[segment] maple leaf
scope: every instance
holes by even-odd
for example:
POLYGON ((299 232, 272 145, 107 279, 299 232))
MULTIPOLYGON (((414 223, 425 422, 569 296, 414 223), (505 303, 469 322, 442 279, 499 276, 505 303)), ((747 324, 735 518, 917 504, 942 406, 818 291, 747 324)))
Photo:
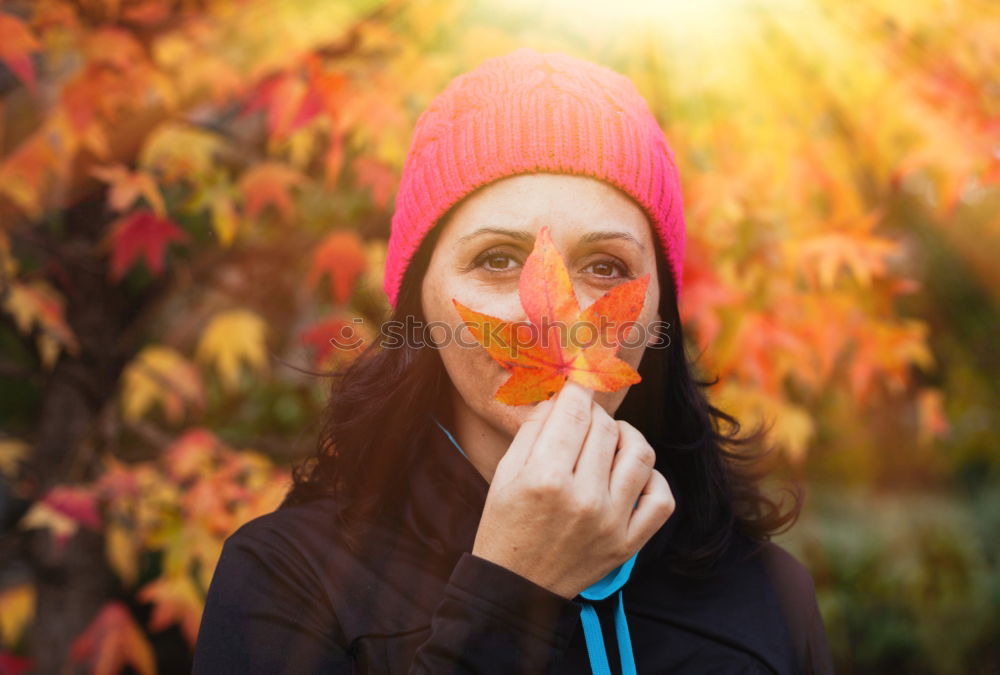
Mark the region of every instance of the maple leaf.
POLYGON ((85 631, 74 640, 70 653, 71 659, 75 662, 86 662, 90 667, 90 672, 100 675, 112 675, 119 672, 127 665, 131 665, 141 675, 155 675, 156 669, 154 652, 147 639, 123 603, 116 601, 110 601, 104 606, 85 631))
POLYGON ((196 358, 199 362, 212 364, 221 376, 224 387, 230 391, 238 388, 241 362, 262 373, 268 368, 266 349, 267 326, 261 317, 249 310, 231 310, 214 317, 204 331, 196 350, 196 358))
POLYGON ((241 113, 242 117, 258 109, 266 110, 266 120, 268 136, 272 142, 283 139, 305 124, 322 111, 322 102, 312 91, 309 85, 296 73, 281 73, 262 80, 251 94, 241 113))
POLYGON ((223 141, 219 135, 193 126, 171 121, 167 121, 160 124, 146 136, 139 160, 139 165, 148 171, 157 172, 164 182, 171 182, 182 179, 194 180, 209 173, 217 164, 217 158, 225 148, 223 141))
MULTIPOLYGON (((0 592, 0 629, 5 645, 12 645, 17 643, 25 631, 30 626, 35 614, 37 592, 33 583, 23 582, 3 588, 0 592)), ((3 669, 0 665, 0 673, 12 672, 3 669)))
POLYGON ((276 162, 268 162, 256 166, 244 173, 239 183, 240 190, 244 196, 247 218, 256 218, 260 211, 272 204, 286 221, 291 221, 294 216, 294 206, 291 195, 291 188, 303 185, 305 177, 293 168, 276 162))
POLYGON ((35 87, 35 72, 30 53, 41 50, 40 43, 25 24, 18 18, 6 13, 0 13, 0 61, 6 64, 9 69, 33 91, 35 87))
POLYGON ((165 346, 148 345, 124 370, 121 401, 123 414, 126 420, 135 421, 141 419, 147 412, 158 404, 162 407, 166 418, 172 423, 178 422, 187 410, 198 411, 204 406, 204 394, 201 376, 196 367, 177 351, 165 346))
POLYGON ((153 604, 153 610, 148 623, 150 629, 155 632, 163 630, 175 624, 179 624, 183 634, 192 648, 195 644, 202 612, 203 601, 197 588, 189 575, 182 574, 160 577, 142 587, 136 595, 139 600, 153 604))
POLYGON ((164 450, 163 457, 168 475, 177 482, 182 482, 206 474, 211 471, 219 450, 222 446, 220 440, 209 430, 201 427, 197 427, 188 430, 179 438, 164 450))
POLYGON ((0 673, 7 675, 21 675, 34 669, 35 664, 34 660, 21 657, 8 652, 0 652, 0 673))
POLYGON ((329 359, 332 365, 336 365, 357 355, 363 346, 371 340, 370 332, 361 323, 357 323, 345 316, 333 316, 312 324, 298 336, 301 343, 312 347, 314 355, 314 366, 320 367, 329 359))
POLYGON ((19 522, 20 529, 48 529, 53 536, 56 550, 62 553, 68 541, 78 531, 80 524, 94 531, 101 531, 103 523, 96 503, 97 495, 95 488, 64 485, 52 488, 42 498, 35 502, 19 522))
POLYGON ((37 279, 24 283, 14 281, 7 287, 7 295, 2 305, 3 309, 11 314, 19 331, 29 335, 37 326, 39 330, 36 341, 44 364, 48 367, 52 366, 61 346, 74 355, 79 352, 79 345, 74 333, 66 322, 64 311, 64 301, 60 293, 43 280, 37 279))
POLYGON ((120 163, 106 166, 98 166, 91 169, 90 173, 100 180, 110 185, 108 196, 108 203, 112 210, 119 212, 125 211, 133 205, 140 196, 144 197, 157 216, 165 218, 166 208, 158 187, 153 177, 148 173, 141 170, 133 172, 120 163))
POLYGON ((105 245, 110 245, 112 252, 110 275, 113 281, 118 281, 141 255, 150 271, 157 276, 163 273, 165 249, 170 241, 186 241, 187 234, 168 219, 159 217, 150 210, 141 209, 123 216, 114 222, 105 240, 105 245))
POLYGON ((329 275, 331 297, 339 304, 344 304, 349 299, 356 279, 365 272, 368 256, 359 236, 352 230, 339 230, 327 235, 313 253, 308 280, 311 287, 315 286, 324 273, 329 275))
POLYGON ((547 399, 559 391, 568 379, 598 391, 613 391, 641 380, 639 375, 629 364, 615 356, 625 329, 633 324, 642 310, 650 274, 614 287, 584 310, 580 310, 565 263, 553 243, 547 225, 539 231, 533 251, 526 261, 519 277, 520 300, 530 322, 513 323, 472 310, 453 299, 453 303, 475 338, 500 365, 513 373, 494 394, 497 400, 512 405, 521 405, 547 399))
POLYGON ((31 447, 28 443, 15 439, 5 439, 0 441, 0 475, 8 478, 12 478, 16 476, 19 470, 20 464, 27 461, 31 447))
POLYGON ((386 208, 390 199, 392 191, 396 184, 397 180, 396 174, 390 166, 376 159, 368 157, 360 157, 355 160, 353 167, 357 183, 368 188, 371 193, 373 203, 380 209, 386 208))

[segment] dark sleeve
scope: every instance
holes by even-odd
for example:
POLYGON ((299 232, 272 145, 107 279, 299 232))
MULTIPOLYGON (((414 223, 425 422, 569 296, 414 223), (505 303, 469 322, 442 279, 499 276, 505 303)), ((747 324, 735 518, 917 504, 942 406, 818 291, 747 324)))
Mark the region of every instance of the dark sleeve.
MULTIPOLYGON (((195 650, 192 675, 265 674, 306 674, 347 675, 353 672, 353 661, 333 609, 321 597, 319 582, 311 577, 310 567, 289 550, 241 530, 226 540, 208 592, 195 650)), ((439 674, 538 673, 568 646, 579 616, 578 605, 503 567, 465 552, 455 567, 431 619, 431 635, 418 647, 408 672, 412 675, 439 674)))
POLYGON ((539 674, 567 648, 579 619, 579 605, 497 564, 465 551, 454 568, 441 600, 432 617, 432 633, 416 652, 410 671, 411 675, 429 673, 481 675, 506 673, 539 674))
POLYGON ((192 675, 266 675, 325 673, 329 675, 348 674, 352 672, 351 660, 338 636, 339 629, 332 609, 322 598, 307 565, 291 550, 280 548, 265 538, 253 536, 244 529, 233 534, 225 542, 208 590, 194 654, 192 675))

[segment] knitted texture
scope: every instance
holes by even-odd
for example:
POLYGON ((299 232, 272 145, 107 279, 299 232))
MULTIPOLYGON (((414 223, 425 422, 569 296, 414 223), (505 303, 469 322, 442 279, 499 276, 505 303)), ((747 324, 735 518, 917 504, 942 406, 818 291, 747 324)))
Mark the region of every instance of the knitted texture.
POLYGON ((681 188, 673 152, 650 109, 630 79, 608 68, 558 52, 540 52, 523 46, 507 54, 485 60, 475 69, 455 77, 418 118, 398 189, 387 250, 384 289, 391 305, 395 308, 402 279, 422 240, 449 208, 476 189, 503 177, 528 173, 564 173, 590 176, 614 185, 641 205, 661 242, 673 276, 677 295, 681 291, 685 236, 685 226, 681 188))

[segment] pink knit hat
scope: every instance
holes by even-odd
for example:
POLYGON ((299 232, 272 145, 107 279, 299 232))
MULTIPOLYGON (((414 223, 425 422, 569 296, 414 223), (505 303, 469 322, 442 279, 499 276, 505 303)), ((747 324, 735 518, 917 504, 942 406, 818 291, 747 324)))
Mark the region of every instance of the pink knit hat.
POLYGON ((543 172, 588 175, 616 186, 642 206, 663 246, 679 297, 685 242, 685 226, 681 188, 674 155, 652 113, 630 79, 606 67, 556 52, 541 52, 523 46, 503 56, 487 59, 475 69, 454 78, 418 118, 403 170, 392 221, 385 266, 384 289, 394 308, 404 274, 421 241, 448 209, 477 188, 505 176, 543 172))

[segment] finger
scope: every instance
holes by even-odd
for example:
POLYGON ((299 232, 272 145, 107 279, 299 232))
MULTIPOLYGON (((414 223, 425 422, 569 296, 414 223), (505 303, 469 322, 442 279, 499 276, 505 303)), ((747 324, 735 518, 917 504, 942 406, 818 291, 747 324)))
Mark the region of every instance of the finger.
POLYGON ((590 424, 593 390, 568 380, 556 396, 551 411, 544 422, 541 430, 527 458, 526 463, 532 465, 534 470, 560 473, 571 477, 590 424))
POLYGON ((613 508, 623 515, 635 508, 636 500, 647 481, 655 463, 655 453, 643 435, 633 425, 621 420, 617 420, 619 434, 618 451, 615 456, 610 475, 609 491, 613 508))
POLYGON ((607 500, 609 491, 611 469, 619 442, 619 426, 600 404, 593 401, 590 426, 575 469, 575 476, 582 489, 590 491, 590 494, 598 494, 607 500))
POLYGON ((626 536, 630 549, 639 550, 663 525, 672 515, 676 508, 676 504, 673 494, 665 477, 658 471, 654 469, 642 490, 637 504, 628 523, 626 536))
POLYGON ((523 421, 501 461, 503 463, 516 469, 523 465, 532 447, 536 440, 547 417, 550 413, 554 403, 550 398, 535 405, 527 418, 523 421))

